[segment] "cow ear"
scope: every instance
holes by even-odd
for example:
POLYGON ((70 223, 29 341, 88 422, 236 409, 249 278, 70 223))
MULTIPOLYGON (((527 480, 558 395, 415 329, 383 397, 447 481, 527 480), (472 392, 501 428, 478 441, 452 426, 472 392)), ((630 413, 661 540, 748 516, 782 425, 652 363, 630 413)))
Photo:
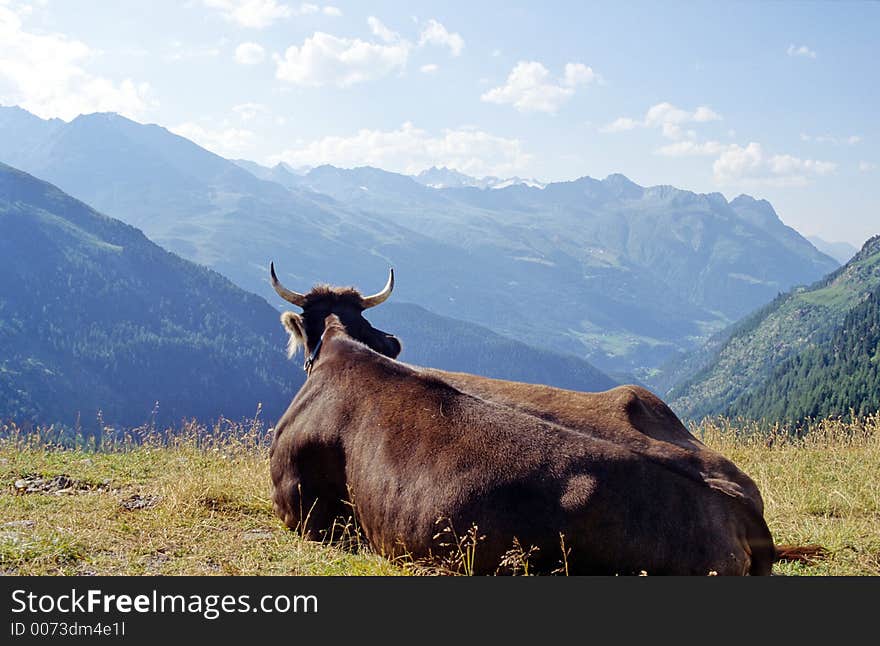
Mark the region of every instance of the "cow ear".
POLYGON ((294 312, 286 311, 281 316, 281 320, 282 324, 289 334, 288 346, 287 349, 288 357, 291 358, 296 354, 299 347, 305 345, 306 337, 302 317, 294 312))

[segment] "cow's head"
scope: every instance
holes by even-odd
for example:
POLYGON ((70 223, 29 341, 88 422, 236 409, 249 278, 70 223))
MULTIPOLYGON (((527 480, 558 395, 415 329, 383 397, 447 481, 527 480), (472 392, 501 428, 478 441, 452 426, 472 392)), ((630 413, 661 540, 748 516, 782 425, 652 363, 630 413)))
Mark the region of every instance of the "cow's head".
POLYGON ((285 288, 279 281, 274 270, 274 263, 270 263, 270 278, 275 291, 285 300, 301 308, 302 314, 287 311, 282 314, 281 321, 290 334, 288 351, 291 358, 300 346, 304 347, 307 356, 313 352, 324 331, 326 317, 334 313, 344 326, 349 336, 365 344, 378 353, 394 358, 401 352, 401 344, 395 337, 373 327, 363 316, 363 311, 383 303, 390 295, 394 286, 394 274, 391 268, 388 281, 383 290, 371 296, 363 296, 355 289, 318 285, 305 295, 285 288))

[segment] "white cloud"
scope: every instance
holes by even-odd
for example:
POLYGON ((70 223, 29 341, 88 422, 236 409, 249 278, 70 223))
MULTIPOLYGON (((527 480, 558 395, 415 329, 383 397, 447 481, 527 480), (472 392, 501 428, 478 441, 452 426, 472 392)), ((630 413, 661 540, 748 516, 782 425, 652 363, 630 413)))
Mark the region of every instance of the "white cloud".
POLYGON ((242 121, 250 121, 261 115, 265 115, 269 113, 269 110, 264 104, 250 102, 237 105, 232 108, 242 121))
POLYGON ((836 170, 837 165, 832 162, 804 159, 786 154, 767 154, 759 143, 752 142, 743 147, 737 144, 726 144, 711 140, 701 142, 692 140, 681 140, 663 146, 654 151, 658 155, 673 157, 704 156, 715 157, 713 164, 713 174, 715 182, 722 185, 748 185, 805 186, 811 177, 827 175, 836 170))
POLYGON ((581 63, 567 63, 564 69, 563 84, 571 88, 575 88, 579 85, 592 83, 597 80, 597 76, 591 68, 581 63))
POLYGON ((715 112, 710 108, 706 106, 699 106, 693 114, 692 116, 692 120, 699 123, 721 120, 722 118, 719 114, 715 112))
POLYGON ((207 7, 219 9, 226 20, 248 28, 264 28, 283 18, 287 18, 295 14, 293 9, 287 5, 280 3, 276 0, 203 0, 207 7))
POLYGON ((392 43, 400 40, 400 35, 390 29, 382 23, 379 19, 374 16, 369 16, 367 22, 372 34, 379 38, 381 40, 386 43, 392 43))
POLYGON ((872 171, 877 169, 877 164, 871 162, 863 161, 859 161, 858 168, 860 172, 867 172, 872 171))
POLYGON ((588 84, 596 80, 597 76, 589 67, 579 63, 568 63, 565 67, 563 78, 557 80, 551 79, 549 70, 541 63, 536 61, 519 61, 510 73, 505 84, 485 92, 481 97, 481 101, 502 104, 510 104, 522 112, 539 112, 554 113, 573 96, 578 86, 588 84))
POLYGON ((620 132, 634 129, 638 127, 653 128, 659 128, 664 136, 669 139, 678 140, 685 136, 695 137, 696 133, 691 130, 684 132, 682 126, 689 123, 704 123, 723 119, 720 115, 707 106, 699 106, 692 112, 679 108, 668 102, 663 102, 650 107, 641 121, 628 117, 620 117, 609 124, 600 128, 600 132, 611 133, 620 132))
POLYGON ((843 136, 823 135, 813 135, 802 133, 800 135, 800 139, 805 142, 828 143, 839 145, 854 145, 862 141, 862 137, 858 135, 843 136))
POLYGON ((759 143, 752 142, 744 147, 734 144, 727 147, 713 163, 714 179, 720 184, 758 184, 782 186, 805 186, 810 177, 831 174, 838 167, 835 163, 795 157, 787 154, 767 155, 759 143))
POLYGON ((439 70, 439 65, 431 63, 429 64, 425 64, 420 67, 420 72, 428 74, 434 73, 439 70))
POLYGON ((341 10, 334 6, 321 6, 311 3, 302 3, 295 7, 276 0, 202 0, 205 6, 219 10, 225 19, 242 27, 259 29, 267 27, 279 20, 296 16, 311 15, 319 13, 329 16, 342 16, 341 10))
POLYGON ((24 29, 22 18, 28 11, 16 12, 3 2, 0 6, 0 104, 16 104, 44 118, 57 117, 68 120, 82 113, 113 111, 137 119, 157 103, 152 98, 149 84, 126 79, 118 82, 92 73, 85 66, 99 54, 83 42, 71 39, 62 34, 44 32, 32 33, 24 29))
POLYGON ((788 56, 797 57, 804 57, 813 59, 817 59, 817 54, 806 45, 801 45, 797 46, 793 44, 790 44, 787 50, 788 56))
POLYGON ((464 39, 456 32, 449 32, 444 25, 431 18, 420 34, 419 42, 419 46, 430 44, 448 47, 452 55, 456 57, 460 55, 465 45, 464 39))
POLYGON ((380 78, 405 69, 411 45, 406 41, 384 44, 367 42, 359 39, 342 38, 322 32, 315 32, 311 37, 306 39, 300 47, 292 46, 287 49, 283 57, 276 56, 276 77, 295 84, 312 86, 335 85, 339 87, 346 87, 356 83, 380 78))
POLYGON ((251 143, 254 133, 250 130, 232 127, 223 127, 216 129, 209 129, 192 122, 186 122, 169 129, 174 133, 186 138, 207 149, 221 156, 230 156, 241 152, 251 143))
POLYGON ((716 141, 697 142, 692 140, 679 141, 663 146, 656 150, 656 154, 672 157, 697 156, 714 156, 719 155, 724 151, 728 149, 730 145, 722 144, 716 141))
POLYGON ((253 65, 261 63, 265 58, 265 49, 259 44, 251 42, 243 42, 236 47, 234 58, 236 62, 246 65, 253 65))
POLYGON ((328 136, 285 151, 270 158, 272 164, 283 161, 295 166, 329 164, 347 167, 369 165, 398 172, 413 174, 433 165, 450 167, 475 176, 493 175, 504 176, 522 172, 532 157, 524 152, 521 141, 496 136, 476 128, 464 127, 446 130, 436 135, 406 122, 397 130, 387 131, 364 129, 349 137, 328 136))
POLYGON ((600 132, 613 133, 626 131, 634 129, 642 125, 640 121, 627 117, 619 117, 612 122, 600 128, 600 132))

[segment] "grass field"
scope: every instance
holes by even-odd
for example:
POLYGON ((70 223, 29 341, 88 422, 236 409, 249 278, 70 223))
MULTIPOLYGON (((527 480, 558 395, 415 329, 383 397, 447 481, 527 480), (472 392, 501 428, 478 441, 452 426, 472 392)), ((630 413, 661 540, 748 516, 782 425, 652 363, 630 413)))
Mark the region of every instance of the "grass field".
MULTIPOLYGON (((99 452, 92 446, 70 449, 55 445, 51 430, 25 436, 12 426, 3 427, 0 442, 0 574, 199 574, 407 575, 428 571, 408 562, 393 563, 354 543, 345 548, 309 542, 283 527, 273 514, 269 496, 268 433, 257 420, 243 424, 223 423, 211 429, 187 425, 168 436, 142 430, 131 437, 107 442, 99 452)), ((812 425, 803 437, 793 437, 784 429, 710 419, 692 429, 702 440, 729 457, 757 482, 766 501, 766 517, 777 543, 818 543, 829 550, 827 557, 810 565, 778 563, 773 572, 792 575, 880 575, 880 415, 851 423, 828 419, 812 425)))

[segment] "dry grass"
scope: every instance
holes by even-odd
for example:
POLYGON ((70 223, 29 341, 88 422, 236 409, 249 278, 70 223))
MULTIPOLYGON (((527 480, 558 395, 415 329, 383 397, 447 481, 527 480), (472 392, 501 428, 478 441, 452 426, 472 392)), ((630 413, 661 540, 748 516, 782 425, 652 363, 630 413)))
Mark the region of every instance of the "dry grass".
POLYGON ((184 574, 199 575, 222 574, 385 575, 404 574, 407 570, 363 549, 344 550, 305 541, 282 525, 274 515, 269 495, 268 437, 260 424, 241 425, 223 422, 204 438, 199 427, 187 426, 169 438, 149 433, 112 442, 100 452, 46 447, 51 438, 24 437, 14 431, 0 445, 0 571, 11 574, 184 574), (15 483, 26 476, 39 475, 46 479, 65 473, 79 486, 64 492, 17 493, 15 483))
POLYGON ((852 422, 835 419, 818 420, 795 434, 782 427, 723 420, 707 420, 694 428, 694 433, 710 446, 727 456, 755 480, 765 500, 765 516, 777 543, 799 544, 816 543, 830 550, 829 557, 811 566, 778 563, 773 571, 788 574, 830 575, 880 575, 880 413, 852 422))
MULTIPOLYGON (((99 447, 80 441, 79 448, 63 448, 56 443, 51 430, 26 435, 11 426, 3 427, 0 442, 0 572, 12 574, 223 574, 393 575, 429 572, 406 562, 391 563, 356 543, 347 549, 308 542, 282 526, 271 510, 267 460, 269 436, 257 418, 242 425, 224 421, 210 430, 189 425, 166 435, 142 428, 123 438, 105 441, 99 447), (27 484, 35 491, 23 494, 27 484)), ((768 522, 778 543, 818 543, 830 549, 829 557, 810 566, 781 563, 774 568, 777 573, 819 575, 880 575, 880 415, 853 423, 827 420, 814 424, 802 438, 790 435, 783 429, 709 419, 693 428, 696 435, 729 457, 756 480, 764 496, 768 522)))

